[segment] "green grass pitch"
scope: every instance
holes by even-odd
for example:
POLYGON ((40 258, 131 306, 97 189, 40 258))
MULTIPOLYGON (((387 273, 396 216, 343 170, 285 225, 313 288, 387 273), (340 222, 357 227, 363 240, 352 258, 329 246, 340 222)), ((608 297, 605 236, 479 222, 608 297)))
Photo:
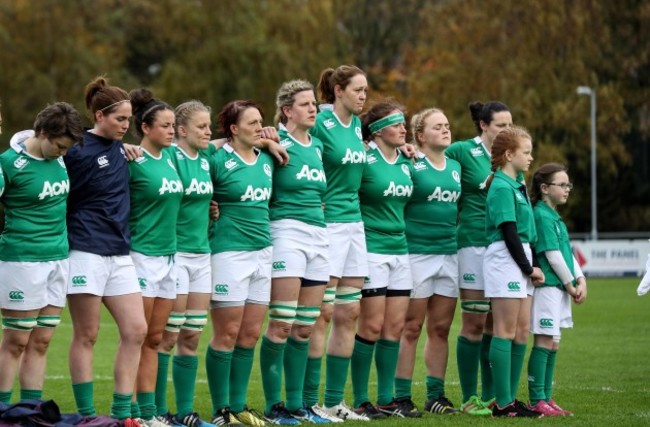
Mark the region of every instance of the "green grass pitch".
MULTIPOLYGON (((588 426, 627 426, 650 425, 650 296, 638 297, 635 291, 639 279, 590 279, 587 302, 581 306, 573 306, 574 329, 564 330, 557 364, 554 397, 564 408, 574 411, 575 416, 570 418, 547 418, 539 420, 515 420, 517 424, 588 426)), ((64 412, 72 412, 75 408, 68 371, 67 354, 72 331, 67 311, 50 347, 44 396, 55 400, 64 412)), ((95 352, 95 402, 99 413, 108 414, 112 393, 112 366, 117 340, 116 328, 107 312, 103 312, 99 338, 95 352)), ((420 420, 389 419, 372 423, 386 427, 408 424, 418 426, 433 424, 444 426, 491 425, 513 422, 486 418, 479 419, 465 415, 443 416, 427 414, 420 420)), ((206 380, 204 362, 206 346, 211 332, 209 325, 203 334, 199 351, 200 364, 195 409, 206 418, 210 417, 211 405, 206 380)), ((450 335, 450 358, 446 381, 446 394, 457 406, 461 400, 456 363, 455 344, 460 322, 458 310, 450 335)), ((259 409, 264 407, 258 360, 255 361, 249 392, 249 406, 259 409)), ((415 403, 422 409, 425 397, 424 368, 420 353, 416 367, 413 390, 415 403)), ((522 400, 527 400, 526 368, 525 366, 518 394, 522 400)), ((169 408, 174 409, 173 388, 169 383, 169 408)), ((374 373, 370 380, 370 396, 376 396, 374 373)), ((348 380, 347 401, 351 403, 351 387, 348 380)), ((16 387, 13 398, 19 395, 16 387)))

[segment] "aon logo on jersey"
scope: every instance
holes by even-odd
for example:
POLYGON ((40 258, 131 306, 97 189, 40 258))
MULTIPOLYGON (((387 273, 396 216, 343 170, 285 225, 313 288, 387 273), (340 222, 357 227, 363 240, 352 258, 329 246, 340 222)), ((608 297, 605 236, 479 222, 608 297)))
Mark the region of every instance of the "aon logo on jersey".
POLYGON ((447 202, 456 203, 460 196, 460 192, 456 191, 442 190, 441 187, 437 186, 431 195, 427 196, 427 201, 431 201, 436 200, 440 202, 447 202))
POLYGON ((182 192, 183 190, 182 182, 179 180, 169 180, 166 178, 162 178, 162 184, 159 190, 159 194, 162 195, 166 193, 175 193, 182 192))
POLYGON ((58 182, 50 183, 49 181, 45 181, 42 190, 39 194, 38 199, 42 200, 46 197, 52 197, 67 193, 69 192, 69 180, 65 180, 58 182))
POLYGON ((407 197, 411 197, 413 189, 412 185, 397 185, 391 180, 389 187, 385 190, 383 194, 385 197, 390 196, 407 197))
POLYGON ((365 163, 366 159, 366 153, 363 151, 352 151, 352 150, 348 148, 345 155, 342 160, 342 164, 351 163, 365 163))
POLYGON ((193 178, 188 188, 185 189, 185 194, 188 195, 192 194, 192 193, 200 195, 207 194, 213 194, 213 187, 212 182, 208 181, 203 181, 199 182, 196 178, 193 178))
POLYGON ((255 188, 251 185, 249 185, 244 193, 239 200, 244 201, 249 200, 256 201, 260 201, 269 200, 271 196, 271 188, 255 188))
POLYGON ((325 182, 326 180, 325 176, 324 171, 314 168, 310 169, 308 165, 303 165, 303 166, 299 173, 296 174, 296 178, 299 180, 303 179, 307 179, 309 181, 316 181, 325 182))

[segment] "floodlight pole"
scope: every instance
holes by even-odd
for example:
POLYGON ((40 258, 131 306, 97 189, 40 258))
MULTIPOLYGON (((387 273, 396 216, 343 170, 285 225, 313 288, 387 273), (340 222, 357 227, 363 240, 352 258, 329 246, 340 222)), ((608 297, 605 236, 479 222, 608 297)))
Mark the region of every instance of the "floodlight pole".
POLYGON ((580 95, 590 96, 591 135, 591 214, 592 218, 591 239, 595 241, 598 239, 597 206, 597 179, 596 170, 597 170, 596 155, 596 93, 593 88, 586 86, 579 86, 577 89, 577 94, 580 95))

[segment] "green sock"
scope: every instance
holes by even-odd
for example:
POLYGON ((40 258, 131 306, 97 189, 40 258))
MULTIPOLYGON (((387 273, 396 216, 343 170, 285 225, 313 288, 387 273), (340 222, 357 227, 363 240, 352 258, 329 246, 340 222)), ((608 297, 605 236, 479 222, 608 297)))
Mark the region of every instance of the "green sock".
POLYGON ((77 406, 77 411, 80 415, 85 416, 96 416, 96 410, 93 403, 94 398, 93 393, 93 382, 80 383, 72 385, 74 398, 77 406))
POLYGON ((544 387, 545 400, 549 402, 552 398, 553 381, 556 359, 557 355, 557 351, 550 350, 547 363, 545 376, 544 387))
POLYGON ((121 394, 114 392, 113 395, 113 400, 110 411, 110 417, 120 420, 123 420, 131 416, 131 401, 134 394, 121 394))
POLYGON ((21 389, 20 392, 20 399, 21 401, 28 400, 41 400, 42 398, 42 390, 30 389, 21 389))
POLYGON ((267 337, 263 335, 260 353, 260 360, 263 388, 266 401, 265 414, 270 413, 272 406, 282 401, 281 395, 282 391, 283 361, 284 351, 286 343, 277 343, 273 342, 267 337))
POLYGON ((230 378, 233 351, 220 351, 214 349, 208 344, 206 354, 206 370, 209 388, 213 409, 213 414, 216 414, 218 410, 229 406, 229 381, 226 379, 230 378))
POLYGON ((544 382, 546 378, 546 371, 550 350, 545 348, 533 346, 528 364, 528 386, 530 403, 535 406, 539 401, 545 399, 545 386, 544 382))
POLYGON ((191 412, 193 412, 193 406, 195 391, 196 378, 198 367, 198 356, 194 355, 174 355, 172 365, 172 375, 174 388, 176 399, 177 418, 181 419, 191 412))
POLYGON ((157 415, 163 415, 168 412, 167 401, 167 389, 170 354, 166 353, 158 352, 158 366, 155 393, 155 402, 157 410, 157 415))
POLYGON ((230 375, 230 408, 233 413, 238 413, 244 410, 246 403, 246 399, 250 376, 252 369, 254 358, 255 348, 245 348, 236 346, 233 353, 230 375))
POLYGON ((394 399, 394 383, 395 375, 399 353, 399 340, 393 340, 379 339, 376 344, 375 361, 377 372, 377 391, 378 395, 377 402, 378 405, 387 405, 394 399))
POLYGON ((0 402, 3 403, 10 403, 11 398, 13 389, 11 389, 7 391, 0 391, 0 402))
POLYGON ((444 379, 430 376, 426 376, 426 393, 427 399, 437 399, 444 395, 444 379))
POLYGON ((343 401, 344 392, 351 358, 332 355, 327 354, 326 357, 326 380, 324 398, 324 406, 331 407, 337 405, 343 401))
POLYGON ((512 346, 511 359, 511 396, 513 401, 516 399, 521 376, 522 369, 525 361, 526 349, 527 346, 526 343, 519 344, 513 342, 512 346))
MULTIPOLYGON (((371 366, 376 343, 360 338, 358 335, 355 339, 353 353, 351 359, 351 375, 354 398, 353 406, 357 408, 363 403, 369 401, 368 385, 371 366)), ((326 406, 333 406, 339 403, 343 400, 341 392, 341 399, 335 403, 327 404, 327 387, 326 389, 326 406)), ((329 375, 329 366, 328 368, 328 377, 329 375)))
POLYGON ((285 405, 289 411, 293 412, 303 407, 303 388, 309 345, 309 340, 303 341, 297 340, 292 337, 288 337, 287 343, 284 354, 284 369, 285 385, 286 401, 285 405))
POLYGON ((303 401, 306 406, 311 407, 319 402, 320 383, 321 377, 322 357, 312 358, 308 356, 305 374, 305 379, 303 389, 303 401))
POLYGON ((132 418, 141 418, 141 414, 139 405, 137 401, 131 401, 130 407, 131 417, 132 418))
POLYGON ((395 392, 395 399, 406 398, 410 398, 412 395, 412 378, 400 378, 396 377, 394 382, 395 392))
POLYGON ((480 349, 480 358, 482 393, 481 400, 485 402, 489 401, 494 398, 494 386, 492 378, 492 373, 490 365, 489 356, 490 346, 492 339, 492 335, 487 334, 483 334, 480 349))
POLYGON ((471 341, 465 337, 459 335, 457 342, 457 364, 459 371, 459 379, 463 396, 462 401, 467 402, 473 396, 478 395, 477 388, 479 362, 481 341, 471 341))
POLYGON ((137 392, 137 400, 141 413, 141 417, 145 420, 151 420, 156 414, 155 396, 155 392, 137 392))
POLYGON ((490 362, 492 368, 496 402, 499 407, 503 408, 512 402, 511 385, 510 377, 511 373, 511 364, 512 340, 497 337, 493 337, 490 349, 490 362))

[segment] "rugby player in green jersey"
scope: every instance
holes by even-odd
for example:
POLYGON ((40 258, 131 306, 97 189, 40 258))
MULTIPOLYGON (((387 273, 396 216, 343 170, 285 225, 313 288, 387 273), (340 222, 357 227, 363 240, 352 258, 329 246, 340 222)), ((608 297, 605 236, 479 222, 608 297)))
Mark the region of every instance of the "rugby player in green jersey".
POLYGON ((169 424, 167 419, 158 416, 155 403, 155 394, 158 363, 158 349, 176 297, 176 272, 174 264, 174 256, 177 250, 176 225, 184 187, 167 148, 173 143, 175 118, 172 107, 156 98, 148 89, 138 89, 129 93, 134 113, 136 133, 140 139, 142 156, 129 163, 131 211, 129 221, 131 236, 131 255, 138 275, 148 327, 147 335, 142 348, 136 388, 140 417, 148 427, 158 427, 169 424))
POLYGON ((2 316, 2 340, 0 344, 0 402, 9 403, 16 374, 20 372, 20 400, 42 399, 46 365, 46 353, 65 304, 66 288, 69 271, 67 230, 65 221, 66 203, 70 186, 66 167, 62 157, 71 146, 83 139, 83 128, 81 116, 70 104, 59 102, 47 107, 37 114, 32 131, 0 156, 0 173, 3 177, 4 191, 0 193, 5 215, 5 227, 0 236, 0 306, 2 316))
POLYGON ((211 278, 210 249, 208 237, 209 218, 208 212, 213 193, 209 164, 209 144, 211 133, 210 108, 199 101, 193 100, 182 103, 175 108, 176 131, 175 144, 168 148, 173 163, 183 184, 183 192, 176 229, 177 239, 177 252, 174 259, 177 276, 176 298, 158 350, 158 374, 156 384, 156 405, 159 416, 163 416, 173 424, 179 423, 188 427, 211 427, 193 409, 198 361, 197 351, 200 335, 207 322, 207 312, 211 294, 211 278), (167 387, 170 356, 174 346, 178 346, 172 361, 172 374, 177 412, 173 420, 167 406, 167 387))
POLYGON ((486 103, 474 102, 469 105, 472 120, 479 135, 469 140, 453 142, 446 151, 446 155, 460 163, 462 170, 461 178, 462 194, 459 203, 458 232, 458 248, 459 282, 461 302, 462 324, 457 343, 457 360, 462 396, 462 411, 471 415, 490 416, 491 410, 487 407, 494 401, 494 393, 489 362, 489 352, 492 335, 492 321, 489 303, 485 298, 482 268, 483 258, 488 242, 485 232, 485 203, 487 192, 485 183, 490 173, 490 161, 492 141, 498 132, 512 125, 512 116, 507 106, 499 101, 491 101, 486 103), (477 383, 479 361, 481 366, 482 396, 478 398, 477 383))
POLYGON ((269 206, 272 190, 273 160, 270 155, 258 149, 261 143, 262 115, 260 108, 251 101, 237 100, 226 104, 218 116, 219 125, 228 142, 210 156, 210 169, 214 191, 214 200, 219 204, 220 218, 213 224, 210 237, 212 276, 211 316, 213 332, 206 354, 206 367, 213 408, 213 424, 219 425, 241 423, 257 427, 265 424, 257 412, 245 406, 255 347, 261 331, 270 297, 272 262, 272 251, 270 233, 269 206))
POLYGON ((458 200, 461 196, 461 166, 457 161, 447 158, 444 152, 451 142, 451 133, 448 120, 440 109, 430 108, 417 113, 411 120, 411 129, 414 143, 420 151, 413 168, 414 192, 405 210, 406 230, 413 285, 406 322, 400 343, 400 351, 396 376, 394 410, 407 417, 417 415, 418 411, 411 399, 411 387, 419 337, 425 320, 427 333, 424 351, 424 360, 426 367, 426 401, 424 407, 426 411, 439 414, 451 414, 459 412, 445 395, 444 384, 448 358, 448 335, 453 320, 458 294, 458 274, 456 224, 458 200))
POLYGON ((317 411, 322 408, 331 416, 351 420, 369 420, 353 411, 342 402, 354 343, 355 330, 360 308, 361 290, 364 278, 368 272, 366 243, 358 196, 366 155, 361 132, 361 123, 357 115, 361 113, 366 100, 368 86, 365 73, 356 66, 341 65, 335 69, 329 68, 322 71, 318 85, 320 102, 332 104, 332 110, 322 110, 318 113, 315 126, 310 133, 323 142, 323 164, 328 186, 324 198, 324 213, 330 245, 330 276, 320 314, 311 336, 303 399, 305 404, 317 411), (333 324, 327 341, 325 393, 323 408, 318 405, 322 358, 325 347, 326 330, 331 319, 333 324))
POLYGON ((528 362, 528 377, 530 408, 545 415, 572 415, 570 411, 564 410, 555 403, 552 394, 555 363, 561 335, 561 328, 572 328, 571 299, 579 305, 587 298, 587 283, 579 264, 573 255, 568 230, 557 210, 558 206, 565 204, 573 186, 564 166, 556 163, 549 163, 540 167, 534 174, 532 182, 531 196, 538 240, 535 248, 545 280, 534 290, 531 314, 531 330, 534 335, 534 345, 528 362))
POLYGON ((490 243, 485 253, 483 264, 483 274, 485 281, 485 296, 491 299, 494 333, 490 348, 490 361, 495 392, 495 404, 492 409, 492 415, 500 417, 540 417, 540 413, 530 410, 516 398, 525 352, 525 343, 520 351, 514 347, 516 337, 527 336, 530 326, 530 312, 533 283, 543 283, 544 275, 540 268, 535 266, 533 247, 537 240, 532 208, 524 184, 517 180, 518 176, 528 170, 532 159, 532 137, 522 128, 513 126, 498 133, 492 144, 491 174, 486 183, 488 190, 486 202, 486 232, 490 243))
POLYGON ((354 409, 357 414, 372 419, 386 418, 386 414, 399 415, 393 401, 394 396, 393 389, 401 336, 408 307, 412 283, 405 230, 404 208, 413 193, 412 162, 397 149, 406 144, 406 132, 403 108, 393 100, 386 100, 375 104, 363 117, 362 135, 369 145, 359 195, 368 252, 368 266, 369 272, 364 281, 358 326, 351 363, 351 373, 354 396, 354 409), (374 352, 377 371, 377 408, 370 401, 368 390, 368 380, 374 352))

